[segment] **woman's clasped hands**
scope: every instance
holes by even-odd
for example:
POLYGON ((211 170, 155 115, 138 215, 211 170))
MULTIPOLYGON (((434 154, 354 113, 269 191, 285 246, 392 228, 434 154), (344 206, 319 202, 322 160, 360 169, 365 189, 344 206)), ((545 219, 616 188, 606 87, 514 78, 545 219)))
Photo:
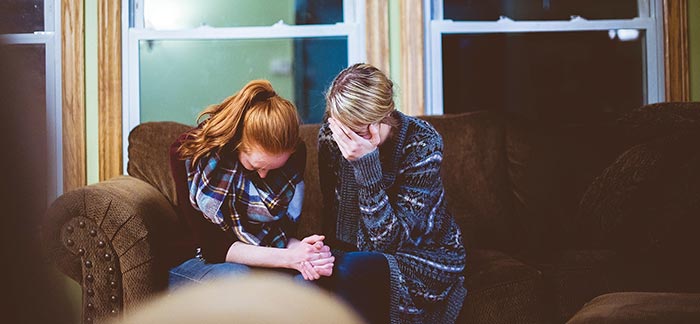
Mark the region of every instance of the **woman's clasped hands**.
POLYGON ((305 280, 314 280, 318 279, 322 276, 331 276, 335 259, 332 255, 329 247, 323 243, 325 236, 321 235, 312 235, 305 238, 300 241, 296 240, 290 240, 287 248, 290 253, 290 262, 293 268, 300 272, 305 280))

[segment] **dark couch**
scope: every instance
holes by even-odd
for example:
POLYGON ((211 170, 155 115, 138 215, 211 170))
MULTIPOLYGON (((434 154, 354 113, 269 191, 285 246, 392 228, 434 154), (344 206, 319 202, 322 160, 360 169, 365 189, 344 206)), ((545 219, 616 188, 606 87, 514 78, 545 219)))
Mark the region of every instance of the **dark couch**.
MULTIPOLYGON (((617 119, 563 125, 551 122, 529 120, 487 111, 453 115, 424 117, 442 134, 445 144, 443 173, 448 205, 463 231, 469 257, 465 273, 468 292, 459 323, 559 323, 569 320, 591 299, 612 292, 674 292, 699 302, 700 283, 697 255, 700 213, 700 103, 668 103, 647 106, 617 119)), ((166 121, 139 125, 130 133, 128 175, 70 191, 58 198, 50 208, 42 233, 48 256, 63 272, 81 284, 83 291, 83 318, 90 321, 122 313, 166 287, 168 259, 173 255, 166 242, 176 235, 185 235, 175 213, 176 197, 168 163, 168 145, 189 126, 166 121)), ((321 195, 318 184, 316 136, 319 124, 303 125, 301 133, 307 147, 306 192, 299 235, 320 232, 321 195)), ((600 307, 631 299, 617 295, 592 301, 576 320, 595 313, 600 307)), ((684 319, 697 318, 698 311, 692 309, 684 319)), ((663 300, 665 295, 652 293, 663 300)))

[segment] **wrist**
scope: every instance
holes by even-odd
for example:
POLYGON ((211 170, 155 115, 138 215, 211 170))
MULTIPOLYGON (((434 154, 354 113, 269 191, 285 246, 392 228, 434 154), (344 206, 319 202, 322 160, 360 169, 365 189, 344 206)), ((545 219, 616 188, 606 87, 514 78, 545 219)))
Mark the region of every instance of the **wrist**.
POLYGON ((296 260, 293 255, 293 250, 289 249, 289 244, 288 247, 284 249, 281 250, 282 254, 281 258, 283 267, 289 269, 291 269, 298 270, 298 266, 296 260))
POLYGON ((375 183, 381 180, 382 176, 381 164, 379 157, 379 150, 376 149, 356 160, 350 162, 353 167, 356 180, 360 185, 367 185, 375 183))

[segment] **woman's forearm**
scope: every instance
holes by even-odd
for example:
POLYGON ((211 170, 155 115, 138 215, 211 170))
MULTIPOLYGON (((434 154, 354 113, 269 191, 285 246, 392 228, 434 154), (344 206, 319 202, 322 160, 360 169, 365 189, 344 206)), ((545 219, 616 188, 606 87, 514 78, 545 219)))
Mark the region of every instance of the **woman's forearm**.
POLYGON ((230 246, 226 255, 226 261, 251 266, 269 268, 294 268, 288 255, 288 249, 269 247, 264 247, 251 245, 238 241, 236 241, 230 246))

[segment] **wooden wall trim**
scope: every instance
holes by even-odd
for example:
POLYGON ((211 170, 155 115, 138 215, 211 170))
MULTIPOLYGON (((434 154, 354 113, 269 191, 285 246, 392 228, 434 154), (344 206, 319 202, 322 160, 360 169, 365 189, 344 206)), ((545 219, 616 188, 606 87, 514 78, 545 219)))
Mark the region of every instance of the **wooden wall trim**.
POLYGON ((105 180, 122 174, 122 110, 121 49, 121 1, 105 0, 98 0, 98 77, 99 163, 99 181, 105 180))
POLYGON ((689 51, 688 46, 688 25, 687 0, 663 0, 664 46, 665 93, 665 101, 690 101, 689 51))
POLYGON ((63 188, 64 192, 86 185, 87 180, 86 165, 86 154, 85 105, 85 84, 84 73, 85 69, 84 32, 84 0, 62 0, 61 5, 61 32, 62 96, 62 145, 63 173, 63 188))
POLYGON ((423 6, 421 1, 400 1, 400 20, 401 64, 401 73, 400 92, 402 105, 401 110, 408 115, 421 115, 425 114, 424 78, 424 57, 423 40, 424 36, 423 23, 423 6))
POLYGON ((387 0, 366 0, 366 39, 367 47, 366 51, 367 59, 366 63, 371 64, 383 71, 385 74, 390 75, 390 60, 389 37, 389 5, 387 0))

